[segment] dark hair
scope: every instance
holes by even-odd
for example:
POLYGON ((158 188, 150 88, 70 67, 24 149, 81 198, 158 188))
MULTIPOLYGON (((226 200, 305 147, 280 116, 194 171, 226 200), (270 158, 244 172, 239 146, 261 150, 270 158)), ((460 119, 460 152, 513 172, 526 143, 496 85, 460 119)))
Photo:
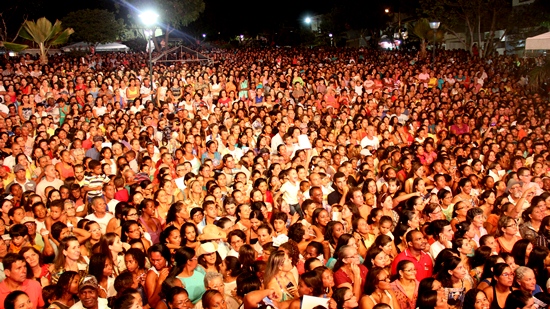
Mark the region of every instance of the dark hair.
POLYGON ((13 264, 18 261, 21 261, 27 264, 25 258, 21 255, 17 253, 7 253, 5 257, 3 258, 2 263, 4 267, 5 270, 11 270, 13 264))
POLYGON ((125 256, 128 255, 132 256, 134 258, 138 265, 139 269, 145 269, 146 265, 146 256, 144 252, 139 249, 135 248, 130 248, 130 249, 126 251, 125 256))
POLYGON ((347 290, 351 290, 350 288, 346 287, 341 287, 333 290, 333 297, 332 297, 335 301, 337 305, 337 309, 343 309, 343 306, 345 302, 345 292, 346 294, 347 290))
POLYGON ((5 309, 15 309, 15 302, 18 297, 22 295, 26 295, 28 298, 28 294, 23 291, 17 290, 10 292, 6 297, 3 304, 5 309))
MULTIPOLYGON (((504 263, 496 263, 493 267, 493 278, 501 276, 505 269, 510 267, 508 264, 504 263)), ((492 280, 491 284, 492 286, 496 286, 497 280, 492 280)))
MULTIPOLYGON (((293 224, 288 228, 288 238, 291 239, 297 243, 300 243, 303 239, 304 234, 305 236, 306 231, 302 223, 298 222, 293 224)), ((273 218, 272 221, 274 221, 273 218)))
POLYGON ((441 220, 435 220, 430 223, 426 229, 426 234, 433 236, 434 240, 439 240, 439 234, 443 232, 445 226, 451 225, 448 221, 444 219, 439 219, 441 220))
POLYGON ((516 264, 520 266, 525 266, 527 257, 526 254, 526 249, 531 242, 527 239, 520 239, 514 243, 513 247, 510 253, 514 257, 515 261, 516 264))
POLYGON ((502 309, 511 309, 524 308, 532 297, 531 293, 521 290, 514 290, 507 296, 504 308, 502 309))
POLYGON ((543 261, 547 258, 550 253, 550 249, 546 247, 538 246, 534 246, 534 247, 529 256, 528 261, 526 266, 530 268, 534 271, 536 278, 537 283, 541 286, 545 286, 546 282, 548 279, 548 272, 545 266, 543 261), (540 285, 539 281, 540 282, 544 285, 540 285))
MULTIPOLYGON (((177 249, 174 255, 174 260, 178 263, 171 270, 169 276, 174 276, 174 277, 180 274, 183 270, 188 262, 194 257, 195 257, 195 250, 187 247, 179 247, 181 248, 177 249)), ((168 257, 170 260, 170 255, 168 257)), ((169 249, 168 252, 169 254, 169 249)))
POLYGON ((366 266, 369 270, 375 267, 372 262, 373 259, 379 254, 384 251, 382 249, 376 246, 371 246, 367 252, 363 265, 366 266))
POLYGON ((238 258, 233 256, 232 256, 227 255, 224 261, 227 271, 229 271, 231 275, 231 276, 236 277, 240 275, 242 271, 242 268, 238 258))
POLYGON ((259 290, 261 289, 262 283, 256 273, 254 272, 245 271, 237 277, 236 282, 237 287, 236 292, 237 296, 244 297, 248 293, 252 291, 259 290))
POLYGON ((188 227, 192 227, 195 231, 195 240, 196 242, 198 235, 199 237, 199 232, 197 226, 194 224, 190 222, 186 222, 181 226, 180 230, 181 242, 181 247, 186 246, 189 241, 185 236, 186 230, 188 227))
POLYGON ((184 293, 188 296, 188 292, 183 288, 179 286, 173 286, 167 291, 166 295, 166 299, 167 303, 172 303, 174 299, 175 296, 180 294, 184 293))
POLYGON ((437 303, 438 292, 433 290, 428 290, 422 293, 418 293, 418 297, 417 299, 415 308, 420 309, 432 309, 436 307, 437 303))
POLYGON ((448 272, 457 268, 457 266, 461 263, 461 259, 455 256, 452 256, 452 257, 445 259, 442 264, 441 268, 438 273, 437 271, 436 277, 442 284, 443 287, 448 287, 448 288, 452 287, 452 275, 448 272))
POLYGON ((172 226, 168 226, 161 232, 159 240, 161 244, 167 244, 168 240, 169 237, 172 231, 177 231, 179 235, 180 233, 180 232, 176 226, 170 225, 172 226))
POLYGON ((112 306, 113 308, 122 309, 128 309, 132 308, 135 298, 135 294, 131 293, 123 293, 122 295, 115 299, 113 304, 112 306))
POLYGON ((476 302, 476 298, 479 293, 483 293, 485 297, 486 296, 484 291, 475 288, 473 289, 472 289, 465 293, 464 300, 462 308, 474 308, 476 302))
POLYGON ((166 261, 169 267, 170 265, 171 267, 172 263, 171 254, 169 249, 166 245, 162 244, 155 244, 151 246, 150 246, 148 250, 147 251, 148 256, 150 257, 153 252, 157 252, 161 254, 161 255, 166 261))
POLYGON ((106 262, 111 259, 106 254, 102 253, 96 253, 91 256, 89 265, 88 274, 93 275, 100 283, 103 278, 104 277, 103 272, 106 266, 106 262))
POLYGON ((312 291, 311 296, 315 296, 318 297, 322 295, 324 291, 323 286, 322 278, 317 272, 312 270, 313 271, 308 271, 303 273, 300 277, 302 281, 307 287, 312 288, 312 291))

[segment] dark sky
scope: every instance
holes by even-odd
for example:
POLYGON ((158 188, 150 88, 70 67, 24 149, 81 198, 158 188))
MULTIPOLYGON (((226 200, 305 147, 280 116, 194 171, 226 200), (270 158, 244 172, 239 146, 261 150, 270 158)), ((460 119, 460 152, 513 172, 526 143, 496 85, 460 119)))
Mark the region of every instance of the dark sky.
MULTIPOLYGON (((248 33, 252 34, 264 32, 275 31, 284 27, 296 27, 303 23, 305 16, 330 12, 332 8, 347 2, 352 4, 364 2, 353 0, 282 0, 269 1, 247 0, 232 1, 222 0, 205 0, 206 8, 200 19, 191 24, 187 30, 199 33, 217 34, 218 32, 227 34, 236 35, 240 33, 248 33)), ((8 24, 8 33, 15 33, 25 17, 34 20, 45 15, 49 20, 61 19, 69 12, 87 8, 101 8, 115 11, 115 1, 121 0, 83 0, 79 1, 69 0, 5 0, 0 2, 0 12, 4 12, 3 16, 8 24)), ((363 0, 367 6, 373 5, 378 6, 397 1, 408 1, 406 0, 371 0, 367 1, 363 0)), ((122 8, 119 12, 119 17, 125 17, 130 13, 122 8)), ((155 0, 151 0, 153 4, 155 0)))

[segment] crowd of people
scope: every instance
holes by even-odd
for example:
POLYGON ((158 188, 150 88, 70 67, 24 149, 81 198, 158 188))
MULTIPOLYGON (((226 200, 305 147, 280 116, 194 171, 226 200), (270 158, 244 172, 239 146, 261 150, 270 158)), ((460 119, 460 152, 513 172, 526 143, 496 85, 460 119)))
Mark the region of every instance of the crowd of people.
POLYGON ((150 73, 144 53, 91 54, 79 59, 55 54, 46 65, 29 55, 0 60, 0 266, 0 309, 24 308, 209 309, 267 308, 390 309, 466 308, 489 309, 547 308, 550 303, 550 114, 548 94, 531 90, 527 73, 538 61, 494 54, 480 60, 464 51, 438 51, 434 61, 411 52, 356 49, 247 48, 212 51, 210 62, 186 61, 155 63, 150 73))

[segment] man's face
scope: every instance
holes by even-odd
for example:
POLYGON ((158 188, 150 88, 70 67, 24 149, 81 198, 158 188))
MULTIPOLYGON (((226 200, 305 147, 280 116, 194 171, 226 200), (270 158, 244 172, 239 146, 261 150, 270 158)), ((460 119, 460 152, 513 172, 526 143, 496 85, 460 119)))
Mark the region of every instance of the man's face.
POLYGON ((9 278, 14 281, 20 283, 24 282, 26 280, 27 272, 27 266, 25 261, 15 261, 17 262, 13 263, 10 270, 5 270, 5 274, 7 278, 9 278))
POLYGON ((78 295, 84 308, 93 308, 97 307, 98 303, 98 294, 96 289, 90 288, 85 288, 80 291, 79 291, 78 295))
POLYGON ((419 251, 422 250, 422 251, 425 250, 426 246, 426 240, 424 236, 421 232, 415 232, 413 236, 412 234, 412 248, 419 251))
POLYGON ((317 258, 317 257, 319 254, 316 249, 315 247, 311 246, 307 246, 306 248, 305 257, 306 259, 313 258, 317 258))
POLYGON ((82 181, 83 180, 85 175, 84 173, 84 169, 81 167, 79 167, 74 169, 75 177, 78 181, 82 181))
POLYGON ((346 181, 345 177, 340 177, 342 178, 337 178, 335 182, 337 188, 341 191, 343 191, 345 186, 346 186, 346 181))

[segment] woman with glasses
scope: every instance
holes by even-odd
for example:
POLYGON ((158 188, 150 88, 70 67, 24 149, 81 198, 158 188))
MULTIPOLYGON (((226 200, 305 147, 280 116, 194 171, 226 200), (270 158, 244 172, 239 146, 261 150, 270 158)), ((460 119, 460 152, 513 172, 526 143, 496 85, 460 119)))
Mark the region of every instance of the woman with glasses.
POLYGON ((390 284, 394 293, 397 301, 401 309, 414 309, 414 306, 418 297, 419 282, 416 278, 416 269, 414 265, 411 261, 405 260, 401 260, 397 265, 396 270, 397 274, 395 275, 396 279, 390 284))
POLYGON ((353 293, 359 298, 361 294, 364 285, 368 270, 367 267, 360 263, 360 259, 358 253, 357 248, 353 246, 342 246, 338 252, 338 259, 333 269, 335 286, 338 287, 347 286, 351 285, 353 293))
POLYGON ((500 217, 498 224, 498 233, 499 237, 496 238, 500 248, 500 252, 510 253, 516 242, 522 238, 517 235, 518 229, 518 225, 515 219, 505 215, 500 217))
POLYGON ((490 286, 484 289, 484 291, 490 304, 490 309, 500 309, 505 307, 506 300, 508 296, 513 290, 512 286, 514 282, 514 274, 508 264, 502 263, 497 263, 493 268, 493 278, 492 282, 490 286))
POLYGON ((177 261, 177 265, 170 271, 170 276, 174 276, 180 280, 186 288, 189 295, 189 298, 193 304, 196 304, 201 298, 205 291, 204 281, 205 273, 203 267, 198 267, 198 258, 195 253, 195 250, 186 247, 182 247, 176 251, 174 260, 177 261))
POLYGON ((456 232, 456 225, 467 220, 467 213, 469 209, 467 204, 463 201, 459 201, 454 205, 452 213, 452 220, 450 221, 453 232, 456 232))
POLYGON ((445 219, 445 217, 439 204, 432 203, 428 203, 424 208, 422 211, 423 219, 425 223, 428 223, 437 220, 445 219))
POLYGON ((342 287, 336 289, 333 294, 333 298, 337 305, 336 308, 339 309, 350 309, 357 308, 359 304, 358 303, 357 299, 353 292, 351 288, 347 287, 342 287))
POLYGON ((364 294, 359 303, 359 309, 372 309, 376 305, 380 303, 384 303, 388 305, 393 309, 399 309, 401 308, 396 296, 392 290, 392 286, 390 282, 390 275, 388 271, 383 268, 377 267, 373 267, 369 272, 366 278, 366 282, 364 288, 364 294))

